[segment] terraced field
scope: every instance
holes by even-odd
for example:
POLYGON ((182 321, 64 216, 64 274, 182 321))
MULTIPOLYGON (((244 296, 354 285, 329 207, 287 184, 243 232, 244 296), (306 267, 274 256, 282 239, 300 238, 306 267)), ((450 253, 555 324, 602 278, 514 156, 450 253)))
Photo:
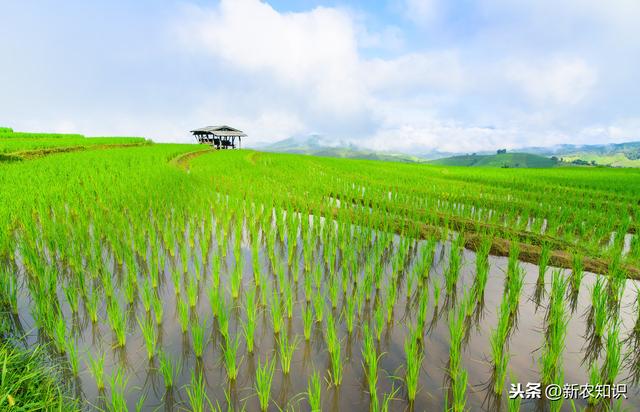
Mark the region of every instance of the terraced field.
MULTIPOLYGON (((246 151, 212 151, 203 146, 144 143, 138 140, 101 142, 92 150, 49 152, 0 165, 0 289, 2 352, 19 365, 34 363, 38 378, 54 384, 53 391, 36 394, 20 385, 0 380, 0 408, 58 402, 66 410, 343 410, 508 410, 637 409, 640 372, 640 313, 636 280, 640 275, 640 241, 638 237, 640 171, 611 169, 477 169, 311 157, 246 151), (575 400, 507 399, 511 383, 541 382, 542 387, 567 384, 627 384, 627 399, 605 399, 594 394, 575 400)), ((63 137, 54 147, 85 146, 74 137, 63 137)), ((48 150, 46 145, 8 150, 48 150)))

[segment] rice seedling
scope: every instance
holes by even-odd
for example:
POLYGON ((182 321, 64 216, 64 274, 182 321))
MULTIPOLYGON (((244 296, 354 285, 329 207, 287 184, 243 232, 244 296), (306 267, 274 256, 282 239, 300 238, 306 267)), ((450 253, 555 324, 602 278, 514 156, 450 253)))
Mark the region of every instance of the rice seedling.
POLYGON ((593 333, 598 339, 603 337, 608 317, 607 316, 607 294, 606 294, 604 281, 602 277, 598 277, 592 288, 591 294, 592 298, 592 315, 590 321, 588 321, 588 327, 593 329, 593 333))
POLYGON ((304 279, 303 283, 305 299, 306 303, 310 303, 312 299, 313 295, 313 288, 311 276, 310 274, 306 273, 304 277, 304 279))
POLYGON ((343 367, 341 355, 341 346, 339 340, 332 348, 330 352, 330 357, 331 369, 329 372, 329 383, 337 387, 341 385, 343 376, 343 367))
POLYGON ((507 294, 509 302, 509 306, 511 315, 513 315, 518 311, 521 292, 524 284, 524 280, 525 274, 524 270, 517 263, 513 265, 512 271, 508 279, 509 285, 507 294))
POLYGON ((334 318, 331 310, 327 308, 326 312, 325 333, 325 341, 327 346, 327 350, 331 353, 337 344, 339 345, 338 335, 336 327, 334 318))
POLYGON ((584 276, 582 257, 576 253, 572 253, 572 268, 571 285, 572 291, 578 292, 580 288, 581 283, 584 276))
POLYGON ((257 313, 257 308, 255 304, 255 289, 251 288, 246 297, 246 302, 245 306, 247 319, 242 323, 243 335, 244 333, 248 353, 253 353, 254 342, 255 338, 255 333, 257 313))
POLYGON ((144 339, 148 357, 149 360, 153 359, 156 353, 157 341, 157 333, 154 324, 148 317, 147 320, 142 320, 138 317, 137 321, 139 325, 142 335, 144 339))
POLYGON ((378 372, 378 365, 382 354, 378 355, 374 344, 373 337, 370 331, 368 324, 365 323, 363 327, 363 337, 362 356, 364 364, 363 364, 367 381, 371 407, 372 410, 377 410, 379 403, 377 392, 378 372))
POLYGON ((613 320, 610 325, 606 340, 606 354, 601 373, 601 376, 604 383, 609 385, 613 385, 621 368, 621 345, 619 339, 619 333, 620 325, 618 321, 613 320))
POLYGON ((428 305, 429 295, 428 288, 424 287, 419 294, 419 299, 417 317, 417 326, 416 335, 419 340, 422 340, 424 335, 426 326, 428 305))
POLYGON ((456 379, 452 380, 452 405, 451 410, 455 412, 462 412, 466 410, 466 391, 467 387, 468 375, 466 370, 462 369, 457 374, 456 379))
POLYGON ((519 412, 521 407, 522 398, 520 396, 516 396, 514 397, 509 397, 507 400, 507 411, 510 412, 519 412))
POLYGON ((445 273, 445 281, 447 294, 450 295, 453 293, 457 283, 460 271, 462 255, 461 252, 464 245, 464 237, 461 232, 452 243, 449 260, 449 265, 445 273))
POLYGON ((284 304, 286 311, 288 320, 289 319, 291 319, 293 314, 293 310, 294 302, 292 290, 290 282, 288 280, 285 282, 284 289, 284 304))
POLYGON ((77 348, 76 343, 73 339, 68 339, 66 346, 66 352, 68 356, 70 368, 73 375, 77 377, 79 372, 79 360, 77 348))
POLYGON ((270 310, 273 330, 274 334, 278 335, 282 328, 284 322, 282 310, 282 305, 281 301, 280 296, 276 290, 273 290, 271 297, 271 301, 270 310))
POLYGON ((98 319, 98 312, 99 300, 100 298, 97 292, 95 290, 89 294, 85 302, 85 306, 90 319, 92 323, 96 323, 98 319))
POLYGON ((237 355, 239 344, 239 339, 237 335, 233 340, 225 334, 225 342, 222 348, 224 365, 227 372, 227 375, 230 381, 235 381, 238 375, 239 369, 239 365, 237 361, 237 355))
POLYGON ((321 287, 322 279, 323 275, 321 266, 316 264, 313 270, 313 275, 314 283, 316 291, 320 291, 321 287))
POLYGON ((241 260, 238 259, 235 266, 233 271, 231 272, 230 279, 231 295, 234 300, 238 299, 240 291, 240 287, 242 283, 242 267, 241 260))
POLYGON ((166 388, 171 388, 173 387, 176 376, 179 375, 181 369, 181 365, 179 361, 173 361, 166 355, 164 351, 160 350, 158 355, 159 361, 159 371, 163 377, 164 383, 166 388))
POLYGON ((198 284, 196 278, 190 275, 187 285, 186 290, 187 300, 191 309, 195 308, 197 304, 198 300, 198 284))
POLYGON ((227 304, 223 293, 219 294, 218 302, 217 317, 219 330, 223 337, 227 338, 229 335, 229 308, 227 304))
POLYGON ((177 304, 177 310, 178 320, 180 325, 181 331, 184 335, 187 332, 189 324, 189 311, 188 304, 184 301, 182 299, 178 299, 177 304))
POLYGON ((176 270, 171 270, 170 272, 173 285, 174 285, 174 292, 176 297, 180 296, 181 292, 181 286, 182 274, 176 270))
POLYGON ((107 311, 112 330, 116 339, 117 346, 124 347, 126 343, 126 338, 127 334, 126 327, 126 317, 125 313, 115 301, 111 301, 111 302, 107 307, 107 311))
POLYGON ((382 310, 381 305, 376 305, 374 312, 375 332, 377 340, 380 341, 381 339, 382 333, 384 329, 384 314, 382 310))
MULTIPOLYGON (((589 372, 589 379, 588 384, 594 388, 598 386, 603 384, 602 376, 601 371, 597 366, 595 362, 593 362, 590 367, 589 372)), ((596 391, 592 391, 587 401, 589 405, 595 405, 599 403, 602 398, 601 394, 596 391)))
POLYGON ((87 353, 88 367, 90 372, 94 379, 96 383, 97 389, 100 391, 105 388, 104 383, 104 367, 105 355, 106 354, 102 353, 98 356, 94 358, 91 353, 87 353))
POLYGON ((509 359, 509 355, 505 347, 509 331, 510 308, 504 299, 499 308, 498 322, 495 329, 493 329, 490 339, 492 358, 492 362, 494 369, 493 379, 494 381, 493 388, 494 394, 501 395, 504 387, 509 359))
POLYGON ((324 297, 320 292, 316 292, 314 296, 313 303, 315 318, 316 323, 322 323, 323 319, 323 318, 325 303, 324 297))
POLYGON ((413 332, 410 337, 405 338, 405 353, 406 363, 405 382, 408 398, 410 402, 414 401, 418 390, 419 374, 424 356, 420 347, 419 346, 417 337, 413 332))
POLYGON ((274 360, 269 361, 267 358, 263 364, 259 359, 255 377, 255 388, 259 401, 261 411, 265 412, 269 407, 271 388, 274 375, 275 365, 274 360))
POLYGON ((200 373, 196 375, 193 371, 191 377, 191 382, 186 388, 187 397, 189 401, 190 411, 195 412, 202 412, 215 410, 211 402, 206 393, 206 388, 202 374, 200 373))
POLYGON ((352 299, 347 299, 345 307, 343 309, 343 313, 348 334, 351 335, 353 332, 355 320, 356 310, 356 299, 350 298, 352 299))
POLYGON ((461 304, 454 312, 450 313, 449 320, 450 347, 449 366, 449 374, 454 382, 457 379, 461 369, 461 347, 465 331, 465 309, 461 304))
POLYGON ((142 284, 141 282, 139 288, 141 289, 139 293, 145 312, 148 313, 151 311, 151 307, 153 298, 153 292, 151 286, 147 278, 142 284))
POLYGON ((55 322, 54 337, 53 335, 55 345, 59 352, 65 354, 67 346, 66 342, 67 334, 67 330, 65 322, 61 314, 59 312, 55 322))
POLYGON ((307 397, 311 412, 322 412, 321 395, 321 386, 319 373, 315 369, 309 379, 307 389, 307 397))
POLYGON ((280 335, 278 341, 278 349, 282 371, 283 371, 283 374, 288 375, 290 371, 291 364, 292 358, 298 343, 298 337, 295 335, 293 341, 290 342, 286 331, 280 335))
POLYGON ((314 319, 313 316, 313 312, 310 305, 306 305, 303 311, 303 327, 304 337, 306 341, 310 341, 311 332, 314 319))
POLYGON ((127 410, 127 404, 125 392, 128 381, 128 378, 126 378, 123 369, 117 368, 109 378, 110 388, 110 396, 108 399, 108 406, 109 410, 118 411, 123 411, 127 410))
POLYGON ((206 343, 205 335, 205 331, 206 319, 202 324, 196 320, 191 326, 191 333, 192 345, 194 353, 197 358, 201 358, 204 352, 204 348, 206 343))
POLYGON ((479 247, 476 252, 476 275, 473 286, 478 299, 482 301, 488 278, 489 268, 489 260, 488 258, 491 247, 491 239, 487 237, 484 237, 481 242, 479 247))
POLYGON ((153 311, 155 319, 157 325, 161 325, 163 321, 164 309, 164 304, 159 297, 155 296, 152 300, 152 303, 153 311))

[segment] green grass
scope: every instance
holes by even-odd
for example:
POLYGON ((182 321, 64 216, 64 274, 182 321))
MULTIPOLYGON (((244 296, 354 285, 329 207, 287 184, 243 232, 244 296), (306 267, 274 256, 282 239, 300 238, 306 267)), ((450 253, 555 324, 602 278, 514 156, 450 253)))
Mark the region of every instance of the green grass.
POLYGON ((52 410, 79 411, 80 407, 77 401, 72 398, 67 389, 63 385, 62 371, 47 358, 45 348, 39 346, 26 350, 17 347, 6 341, 0 344, 0 410, 52 410))

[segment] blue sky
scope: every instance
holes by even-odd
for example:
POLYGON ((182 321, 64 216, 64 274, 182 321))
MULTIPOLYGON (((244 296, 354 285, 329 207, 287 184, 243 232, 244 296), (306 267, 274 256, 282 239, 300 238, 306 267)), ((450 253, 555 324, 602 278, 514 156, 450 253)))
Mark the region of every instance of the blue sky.
POLYGON ((322 135, 329 142, 345 141, 377 149, 419 152, 433 150, 464 152, 568 143, 600 143, 640 140, 640 70, 640 2, 633 0, 481 0, 321 1, 317 0, 125 1, 26 1, 2 3, 0 34, 0 123, 19 130, 77 132, 89 135, 142 135, 158 141, 189 141, 188 129, 222 122, 245 130, 253 142, 273 141, 293 136, 322 135))

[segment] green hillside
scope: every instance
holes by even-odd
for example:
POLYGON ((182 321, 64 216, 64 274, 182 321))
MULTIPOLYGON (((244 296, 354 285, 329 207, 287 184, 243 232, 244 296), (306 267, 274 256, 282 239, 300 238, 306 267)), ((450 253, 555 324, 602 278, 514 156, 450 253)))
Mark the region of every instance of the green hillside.
POLYGON ((505 154, 485 155, 467 155, 455 156, 431 161, 427 162, 435 165, 454 166, 495 167, 522 168, 548 168, 557 166, 560 163, 556 160, 542 156, 525 153, 503 153, 505 154))

